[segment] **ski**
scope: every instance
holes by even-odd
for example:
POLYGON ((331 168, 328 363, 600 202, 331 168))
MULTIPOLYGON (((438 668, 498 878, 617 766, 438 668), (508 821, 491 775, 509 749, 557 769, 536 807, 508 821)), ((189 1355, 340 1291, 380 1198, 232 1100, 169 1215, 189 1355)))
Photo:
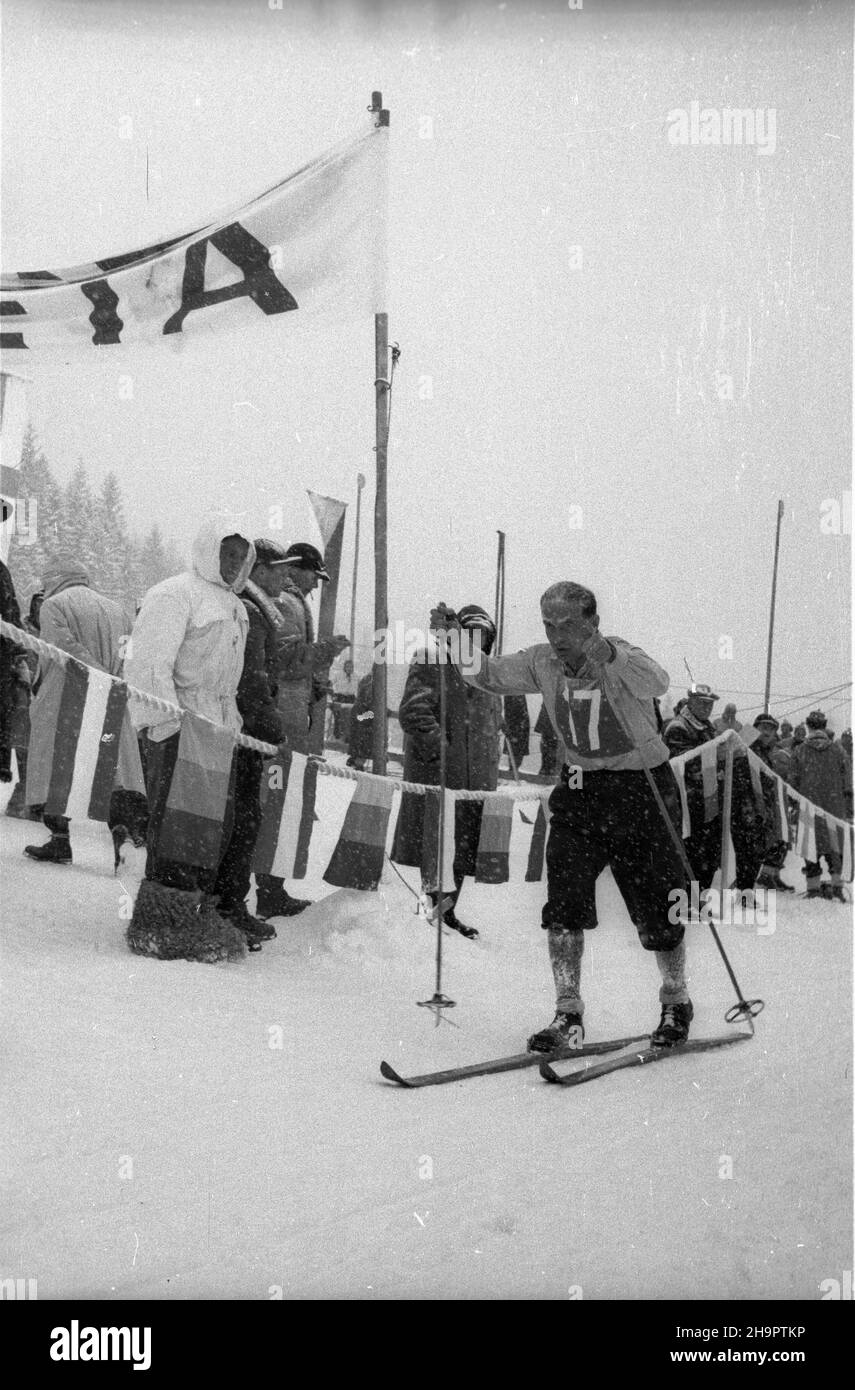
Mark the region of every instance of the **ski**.
POLYGON ((618 1070, 642 1065, 694 1052, 701 1052, 727 1046, 753 1037, 753 1033, 737 1032, 729 1035, 705 1039, 695 1039, 673 1046, 646 1047, 638 1051, 631 1051, 620 1057, 614 1058, 562 1075, 553 1070, 552 1062, 562 1059, 555 1057, 543 1058, 540 1062, 540 1074, 545 1081, 565 1086, 579 1085, 618 1070))
POLYGON ((380 1065, 380 1071, 384 1078, 406 1088, 413 1088, 457 1081, 474 1076, 487 1075, 527 1068, 547 1061, 570 1060, 577 1057, 594 1056, 619 1050, 636 1044, 647 1043, 648 1034, 620 1039, 588 1043, 574 1049, 564 1048, 548 1055, 535 1052, 528 1052, 446 1070, 407 1077, 403 1077, 384 1060, 380 1065))

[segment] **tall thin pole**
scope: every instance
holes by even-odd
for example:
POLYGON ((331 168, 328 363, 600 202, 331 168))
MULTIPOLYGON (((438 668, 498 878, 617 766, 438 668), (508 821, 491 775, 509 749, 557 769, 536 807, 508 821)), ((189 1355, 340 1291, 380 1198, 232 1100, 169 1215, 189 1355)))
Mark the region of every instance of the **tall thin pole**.
POLYGON ((505 570, 505 533, 499 529, 497 533, 498 539, 495 596, 495 613, 496 637, 494 647, 494 655, 501 655, 503 646, 504 626, 505 570))
POLYGON ((781 527, 784 510, 783 500, 779 499, 778 506, 771 597, 766 676, 764 699, 764 713, 769 713, 774 627, 777 578, 781 527))
POLYGON ((355 535, 350 623, 350 657, 355 666, 355 647, 356 611, 360 533, 361 501, 361 493, 366 481, 363 473, 357 473, 357 482, 356 524, 355 535))
MULTIPOLYGON (((375 315, 375 380, 376 484, 374 527, 375 564, 374 641, 385 647, 383 639, 388 627, 387 496, 387 461, 390 381, 389 372, 388 315, 384 312, 375 315)), ((387 763, 387 670, 385 654, 382 660, 373 660, 373 701, 372 771, 376 774, 385 775, 387 763)), ((375 113, 378 125, 389 126, 389 111, 382 109, 382 93, 373 91, 371 109, 375 113)))

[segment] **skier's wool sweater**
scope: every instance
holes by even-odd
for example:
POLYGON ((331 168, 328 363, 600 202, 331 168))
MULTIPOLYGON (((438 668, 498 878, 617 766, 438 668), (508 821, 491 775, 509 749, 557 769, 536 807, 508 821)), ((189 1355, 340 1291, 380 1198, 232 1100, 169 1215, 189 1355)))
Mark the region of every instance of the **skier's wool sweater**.
POLYGON ((575 677, 566 673, 563 663, 548 643, 534 645, 517 653, 500 657, 480 657, 480 669, 474 673, 460 670, 465 682, 497 695, 542 692, 546 711, 564 747, 564 760, 585 770, 640 770, 643 766, 654 767, 668 761, 668 749, 659 734, 653 698, 667 693, 670 676, 642 650, 617 637, 607 637, 615 652, 614 660, 602 667, 598 677, 575 677), (633 735, 631 744, 613 710, 617 710, 633 735))

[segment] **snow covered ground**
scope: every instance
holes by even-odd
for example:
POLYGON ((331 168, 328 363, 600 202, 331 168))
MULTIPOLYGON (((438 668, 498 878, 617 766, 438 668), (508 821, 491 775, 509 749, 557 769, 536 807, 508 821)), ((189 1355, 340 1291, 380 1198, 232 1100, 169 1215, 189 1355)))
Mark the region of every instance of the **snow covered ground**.
MULTIPOLYGON (((821 1281, 851 1269, 851 908, 779 898, 774 932, 734 926, 721 931, 746 995, 766 998, 754 1043, 609 1076, 573 1091, 546 1086, 532 1070, 410 1092, 383 1083, 377 1069, 382 1056, 404 1071, 432 1070, 523 1049, 526 1034, 552 1017, 552 991, 539 919, 542 885, 466 886, 459 910, 483 932, 479 943, 446 938, 444 989, 458 1004, 441 1028, 416 1002, 434 993, 433 934, 394 875, 376 895, 332 890, 315 880, 291 886, 321 900, 297 919, 277 922, 279 938, 237 966, 161 963, 131 956, 122 940, 139 862, 114 879, 108 831, 90 823, 73 826, 74 866, 41 866, 22 857, 23 844, 45 838, 39 825, 0 820, 3 994, 3 1202, 0 1277, 37 1278, 39 1298, 346 1298, 819 1299, 821 1281)), ((611 877, 600 882, 600 923, 586 954, 587 1027, 591 1039, 648 1030, 658 1019, 656 962, 639 947, 611 877)), ((718 1032, 733 995, 708 931, 695 927, 689 944, 696 1037, 718 1032)))

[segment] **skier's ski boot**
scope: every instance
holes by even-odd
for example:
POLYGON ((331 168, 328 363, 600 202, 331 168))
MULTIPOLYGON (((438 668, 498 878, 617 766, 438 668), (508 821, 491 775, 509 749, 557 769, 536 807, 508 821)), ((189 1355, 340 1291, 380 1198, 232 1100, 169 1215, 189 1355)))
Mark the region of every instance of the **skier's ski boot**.
POLYGON ((275 939, 277 935, 275 927, 260 918, 249 913, 244 901, 233 908, 224 908, 221 903, 218 908, 219 915, 228 921, 244 934, 249 951, 257 951, 261 949, 262 942, 275 939))
POLYGON ((584 1038, 584 1027, 581 1014, 558 1011, 550 1025, 531 1036, 527 1043, 527 1051, 549 1054, 564 1048, 571 1048, 580 1046, 584 1038))
POLYGON ((40 862, 60 864, 72 864, 72 854, 69 836, 52 834, 48 842, 41 846, 32 845, 26 846, 24 852, 29 857, 40 862))
POLYGON ((847 903, 848 899, 847 898, 842 884, 833 884, 831 887, 831 892, 830 896, 832 900, 847 903))
POLYGON ((762 866, 756 882, 758 887, 790 893, 796 891, 792 886, 783 881, 778 870, 769 866, 762 866))
POLYGON ((444 924, 467 939, 476 939, 480 936, 478 930, 463 923, 457 917, 453 908, 449 908, 443 916, 443 920, 444 924))
POLYGON ((312 904, 310 900, 303 900, 291 897, 280 880, 270 880, 265 876, 264 880, 257 879, 257 897, 255 916, 263 921, 276 916, 290 917, 299 914, 312 904))
POLYGON ((823 881, 821 888, 821 895, 824 899, 831 900, 833 896, 833 885, 828 881, 823 881))
POLYGON ((690 1000, 684 1003, 664 1004, 659 1024, 650 1037, 650 1044, 654 1047, 669 1047, 681 1044, 687 1040, 689 1033, 689 1027, 693 1017, 693 1006, 690 1000))

